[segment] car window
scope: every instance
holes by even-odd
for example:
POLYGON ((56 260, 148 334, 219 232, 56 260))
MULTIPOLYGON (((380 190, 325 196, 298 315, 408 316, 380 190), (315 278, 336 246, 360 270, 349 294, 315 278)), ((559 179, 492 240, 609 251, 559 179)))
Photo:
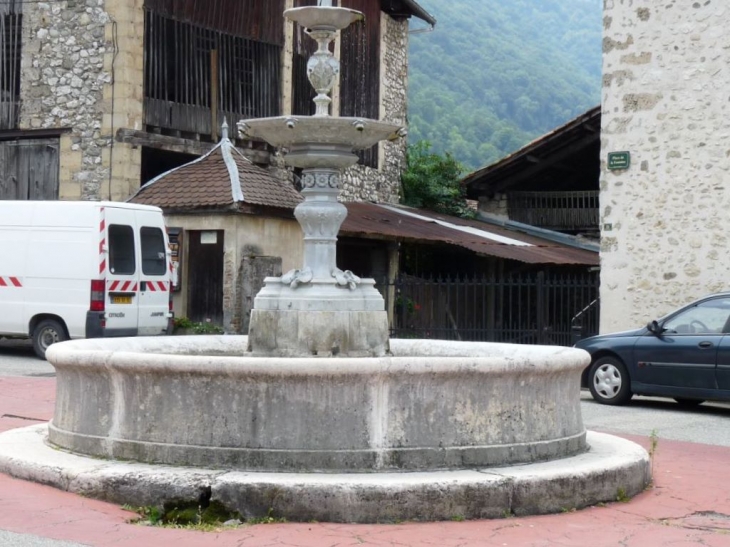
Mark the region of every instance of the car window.
POLYGON ((666 321, 663 325, 666 333, 671 334, 722 334, 730 316, 730 298, 719 298, 703 302, 684 311, 666 321))

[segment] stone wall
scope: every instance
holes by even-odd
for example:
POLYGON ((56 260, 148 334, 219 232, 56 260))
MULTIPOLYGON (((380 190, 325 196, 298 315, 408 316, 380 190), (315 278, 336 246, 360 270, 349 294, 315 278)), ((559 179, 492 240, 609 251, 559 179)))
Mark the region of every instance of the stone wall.
POLYGON ((601 219, 602 229, 601 330, 607 332, 637 326, 705 293, 729 289, 730 245, 728 222, 730 207, 730 73, 728 67, 730 8, 725 2, 686 2, 675 0, 659 3, 652 0, 604 0, 604 66, 602 132, 601 219), (606 163, 607 153, 614 151, 630 151, 632 164, 628 170, 608 171, 606 163))
POLYGON ((22 129, 38 129, 61 128, 67 130, 60 142, 60 199, 126 199, 139 183, 140 152, 115 142, 113 161, 111 151, 113 128, 139 126, 142 113, 141 95, 142 83, 142 0, 64 0, 45 2, 30 2, 24 5, 21 93, 22 105, 20 125, 22 129), (110 166, 113 162, 115 172, 110 176, 110 166), (136 66, 136 72, 128 70, 136 66))
POLYGON ((104 55, 112 48, 104 30, 111 20, 102 0, 67 0, 63 2, 48 2, 28 3, 24 5, 21 93, 22 105, 20 127, 26 129, 71 128, 70 133, 62 140, 60 157, 74 165, 73 173, 61 169, 61 178, 72 178, 79 191, 69 191, 65 179, 61 181, 61 195, 68 194, 72 197, 90 198, 96 195, 101 184, 108 176, 108 167, 102 164, 102 149, 109 146, 110 135, 102 133, 102 112, 103 88, 111 82, 111 74, 104 69, 104 55))
POLYGON ((478 211, 482 213, 505 219, 509 219, 508 200, 507 194, 503 193, 497 193, 492 197, 484 196, 480 196, 478 202, 478 211))
MULTIPOLYGON (((407 119, 407 76, 408 48, 408 22, 396 20, 382 13, 381 22, 381 78, 380 95, 381 99, 380 118, 384 121, 406 125, 407 119)), ((358 165, 347 170, 343 176, 343 188, 340 198, 345 201, 369 201, 385 203, 399 203, 401 190, 400 177, 406 165, 406 139, 401 139, 395 142, 380 143, 379 170, 358 165)))

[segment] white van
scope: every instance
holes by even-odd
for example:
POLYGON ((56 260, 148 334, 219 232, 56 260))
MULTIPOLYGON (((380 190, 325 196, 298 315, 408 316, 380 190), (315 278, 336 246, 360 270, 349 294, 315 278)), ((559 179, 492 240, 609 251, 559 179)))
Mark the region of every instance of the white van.
POLYGON ((167 234, 161 208, 112 202, 0 201, 0 337, 31 338, 36 354, 43 359, 50 344, 67 339, 166 334, 170 332, 173 317, 171 301, 172 266, 167 234))

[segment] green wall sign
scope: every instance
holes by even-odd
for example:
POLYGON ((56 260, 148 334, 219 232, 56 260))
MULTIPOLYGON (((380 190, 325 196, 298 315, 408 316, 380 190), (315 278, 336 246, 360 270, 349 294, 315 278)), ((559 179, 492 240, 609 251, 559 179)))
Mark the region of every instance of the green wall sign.
POLYGON ((628 169, 630 166, 630 152, 626 151, 621 152, 612 152, 608 154, 608 170, 617 170, 628 169))

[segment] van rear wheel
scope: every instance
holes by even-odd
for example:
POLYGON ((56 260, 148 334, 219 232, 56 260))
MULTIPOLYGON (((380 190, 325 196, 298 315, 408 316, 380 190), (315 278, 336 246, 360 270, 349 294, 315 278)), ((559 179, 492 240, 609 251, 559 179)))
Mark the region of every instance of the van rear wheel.
POLYGON ((38 357, 45 360, 46 351, 52 344, 64 341, 68 339, 66 332, 62 324, 56 320, 51 319, 47 319, 39 322, 36 326, 32 334, 33 349, 38 357))

